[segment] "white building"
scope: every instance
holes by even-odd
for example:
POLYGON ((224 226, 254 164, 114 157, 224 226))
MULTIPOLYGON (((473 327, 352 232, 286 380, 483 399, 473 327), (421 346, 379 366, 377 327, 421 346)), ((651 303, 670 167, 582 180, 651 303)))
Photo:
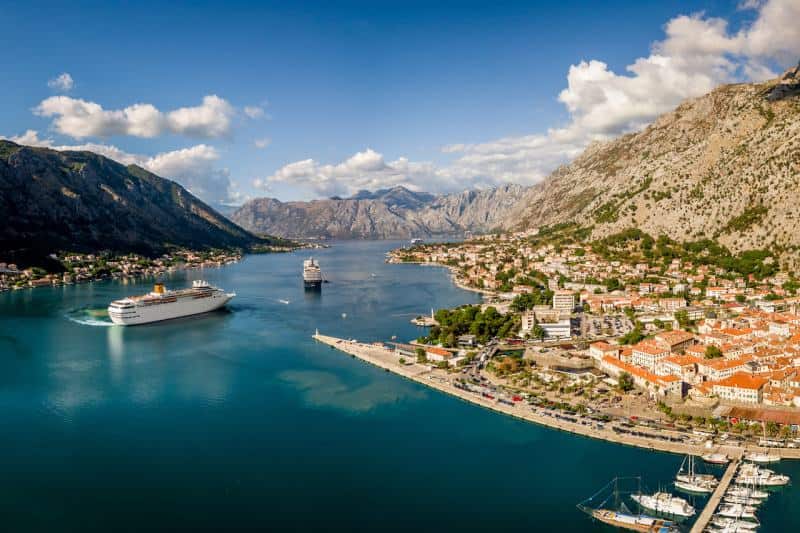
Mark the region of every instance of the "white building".
POLYGON ((568 313, 571 313, 575 307, 575 297, 573 292, 568 290, 558 290, 553 293, 552 309, 557 310, 564 311, 568 313))

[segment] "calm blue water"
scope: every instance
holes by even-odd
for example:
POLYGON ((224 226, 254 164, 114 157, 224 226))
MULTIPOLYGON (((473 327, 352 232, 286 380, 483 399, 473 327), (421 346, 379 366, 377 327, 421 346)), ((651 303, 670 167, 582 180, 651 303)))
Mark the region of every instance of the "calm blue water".
MULTIPOLYGON (((317 326, 323 333, 366 340, 416 337, 419 331, 407 321, 430 309, 477 301, 477 296, 453 287, 443 269, 383 264, 384 252, 400 243, 342 243, 316 254, 330 282, 319 295, 305 294, 299 277, 304 254, 251 256, 228 268, 178 273, 168 283, 174 287, 202 277, 238 295, 227 312, 135 328, 103 327, 90 313, 118 297, 148 291, 151 281, 128 284, 108 282, 0 294, 0 514, 5 531, 273 530, 440 531, 603 531, 574 507, 616 475, 642 475, 648 488, 667 486, 682 458, 607 444, 509 419, 430 390, 314 343, 309 337, 317 326)), ((762 513, 766 531, 800 531, 798 490, 777 492, 762 513)), ((800 483, 800 463, 782 463, 778 468, 800 483)))

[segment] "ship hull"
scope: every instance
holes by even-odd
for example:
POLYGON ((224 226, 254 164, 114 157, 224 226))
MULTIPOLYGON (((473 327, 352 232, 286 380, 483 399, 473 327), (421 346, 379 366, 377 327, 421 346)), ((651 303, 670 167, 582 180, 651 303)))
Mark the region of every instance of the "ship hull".
POLYGON ((144 306, 138 306, 122 313, 109 308, 109 316, 114 324, 127 326, 153 323, 207 313, 218 309, 224 306, 233 298, 234 294, 216 293, 208 297, 202 298, 191 298, 181 299, 173 303, 144 306))
POLYGON ((320 290, 322 285, 322 281, 320 280, 304 280, 304 288, 307 290, 320 290))

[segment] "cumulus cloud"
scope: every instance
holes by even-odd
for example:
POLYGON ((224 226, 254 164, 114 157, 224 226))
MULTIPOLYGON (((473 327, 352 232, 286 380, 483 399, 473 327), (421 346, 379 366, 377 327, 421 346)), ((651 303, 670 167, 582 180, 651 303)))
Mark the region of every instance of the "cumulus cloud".
POLYGON ((52 127, 56 132, 78 139, 89 137, 108 137, 116 135, 128 135, 137 137, 150 138, 169 133, 201 138, 223 137, 230 133, 232 120, 235 110, 227 101, 215 95, 205 96, 199 106, 180 108, 164 113, 151 104, 138 103, 119 110, 108 110, 93 102, 61 95, 50 97, 42 101, 34 110, 35 114, 45 117, 53 117, 52 127))
POLYGON ((592 141, 609 139, 622 133, 639 130, 661 114, 674 108, 684 99, 703 95, 722 83, 751 80, 758 81, 776 76, 775 66, 795 61, 800 45, 800 3, 796 0, 769 0, 765 2, 746 2, 741 8, 755 10, 755 20, 736 31, 730 31, 727 21, 699 14, 677 16, 666 23, 664 39, 653 44, 648 56, 635 59, 622 74, 612 71, 605 62, 595 59, 581 61, 568 69, 566 86, 557 97, 570 114, 565 126, 526 136, 503 138, 475 144, 458 143, 444 146, 441 151, 456 158, 447 165, 438 167, 430 163, 413 163, 403 158, 387 163, 380 154, 368 149, 339 164, 323 165, 311 159, 291 163, 281 168, 263 182, 293 182, 309 187, 320 194, 339 194, 399 184, 420 187, 431 191, 461 189, 471 186, 491 186, 510 182, 529 184, 538 182, 558 166, 576 157, 592 141))
POLYGON ((70 91, 74 86, 74 81, 71 75, 65 72, 52 79, 48 80, 47 84, 51 89, 61 91, 70 91))
POLYGON ((30 146, 45 147, 60 151, 89 151, 102 155, 125 165, 135 164, 165 178, 173 179, 202 199, 210 203, 226 205, 239 203, 243 197, 231 179, 228 169, 216 167, 221 154, 213 146, 201 144, 187 148, 159 153, 153 156, 129 153, 113 145, 92 142, 73 145, 59 145, 52 139, 40 137, 37 131, 28 129, 25 133, 7 138, 16 143, 30 146))

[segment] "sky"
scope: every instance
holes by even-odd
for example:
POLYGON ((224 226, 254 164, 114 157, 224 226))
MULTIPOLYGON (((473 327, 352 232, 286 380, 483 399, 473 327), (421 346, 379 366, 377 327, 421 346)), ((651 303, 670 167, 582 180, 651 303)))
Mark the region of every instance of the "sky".
POLYGON ((12 2, 0 1, 0 67, 0 136, 20 143, 59 149, 89 149, 126 164, 136 164, 180 183, 211 205, 231 207, 255 197, 306 200, 395 186, 441 193, 513 183, 532 185, 578 155, 589 144, 640 129, 685 99, 703 95, 721 83, 769 80, 800 59, 800 4, 799 0, 539 2, 390 2, 72 2, 68 3, 12 2))

